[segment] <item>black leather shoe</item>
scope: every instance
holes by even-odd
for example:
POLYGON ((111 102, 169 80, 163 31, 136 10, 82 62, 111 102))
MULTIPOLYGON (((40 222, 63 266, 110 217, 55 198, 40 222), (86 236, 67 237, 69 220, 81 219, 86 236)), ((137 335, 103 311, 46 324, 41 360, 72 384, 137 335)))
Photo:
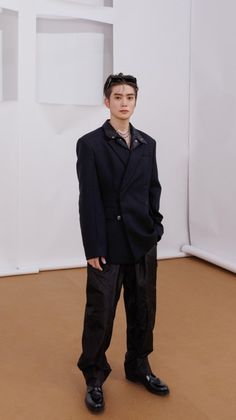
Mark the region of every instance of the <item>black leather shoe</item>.
POLYGON ((88 386, 87 389, 85 400, 86 405, 91 411, 98 412, 103 410, 105 405, 103 396, 103 392, 101 387, 94 386, 88 386))
POLYGON ((155 394, 163 396, 168 394, 171 392, 170 391, 167 385, 154 375, 152 374, 144 375, 126 374, 126 379, 131 380, 129 381, 141 383, 145 386, 147 390, 155 394))

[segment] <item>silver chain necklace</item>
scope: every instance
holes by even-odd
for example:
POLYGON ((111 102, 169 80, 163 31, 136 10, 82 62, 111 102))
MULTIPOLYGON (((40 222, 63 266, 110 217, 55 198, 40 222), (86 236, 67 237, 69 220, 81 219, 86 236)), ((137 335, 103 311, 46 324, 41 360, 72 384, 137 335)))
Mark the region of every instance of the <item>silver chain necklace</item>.
POLYGON ((116 130, 118 134, 122 137, 126 139, 130 137, 130 132, 129 128, 126 132, 122 132, 118 130, 116 130))

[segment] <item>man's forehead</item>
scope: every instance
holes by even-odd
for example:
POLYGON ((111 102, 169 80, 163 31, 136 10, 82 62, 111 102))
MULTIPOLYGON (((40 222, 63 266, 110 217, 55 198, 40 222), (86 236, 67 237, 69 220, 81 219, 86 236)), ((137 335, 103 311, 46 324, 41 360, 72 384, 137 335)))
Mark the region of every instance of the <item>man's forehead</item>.
POLYGON ((129 85, 125 84, 119 84, 121 85, 116 85, 112 87, 112 92, 113 94, 117 94, 128 95, 128 94, 133 95, 135 94, 135 91, 133 87, 129 85))

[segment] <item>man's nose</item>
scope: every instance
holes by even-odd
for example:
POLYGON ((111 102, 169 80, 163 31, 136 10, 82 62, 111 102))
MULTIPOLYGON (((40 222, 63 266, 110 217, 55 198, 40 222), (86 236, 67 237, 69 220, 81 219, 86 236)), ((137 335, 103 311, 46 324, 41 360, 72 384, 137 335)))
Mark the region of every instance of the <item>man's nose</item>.
POLYGON ((127 106, 127 100, 128 99, 124 98, 122 100, 122 106, 127 106))

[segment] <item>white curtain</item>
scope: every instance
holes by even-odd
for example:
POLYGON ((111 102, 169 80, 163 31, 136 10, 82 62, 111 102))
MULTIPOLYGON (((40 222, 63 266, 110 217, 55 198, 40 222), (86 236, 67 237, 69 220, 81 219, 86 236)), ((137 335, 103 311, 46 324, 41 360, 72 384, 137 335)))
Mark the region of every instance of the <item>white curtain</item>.
POLYGON ((182 250, 207 260, 236 273, 236 53, 236 27, 235 23, 236 9, 236 4, 234 0, 194 0, 192 4, 191 82, 190 97, 190 139, 189 184, 189 211, 190 245, 184 246, 182 250))

